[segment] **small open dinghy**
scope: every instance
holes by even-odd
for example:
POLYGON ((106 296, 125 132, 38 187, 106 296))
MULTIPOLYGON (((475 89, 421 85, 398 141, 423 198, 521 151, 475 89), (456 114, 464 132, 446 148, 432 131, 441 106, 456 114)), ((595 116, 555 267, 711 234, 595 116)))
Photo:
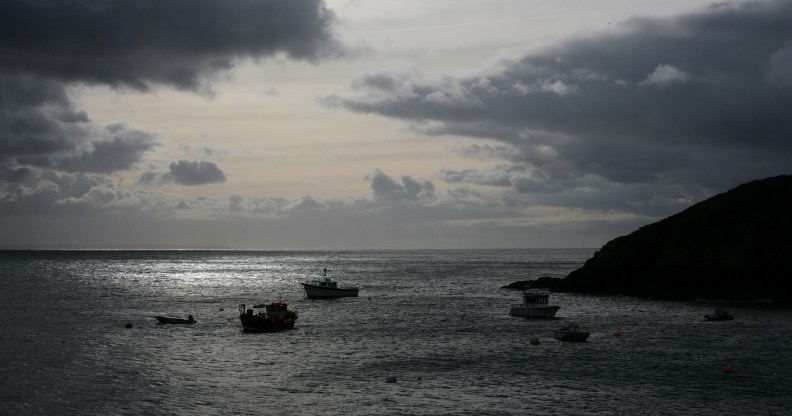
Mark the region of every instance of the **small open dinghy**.
POLYGON ((159 324, 193 324, 198 322, 194 320, 192 315, 188 315, 188 319, 159 316, 155 316, 159 324))

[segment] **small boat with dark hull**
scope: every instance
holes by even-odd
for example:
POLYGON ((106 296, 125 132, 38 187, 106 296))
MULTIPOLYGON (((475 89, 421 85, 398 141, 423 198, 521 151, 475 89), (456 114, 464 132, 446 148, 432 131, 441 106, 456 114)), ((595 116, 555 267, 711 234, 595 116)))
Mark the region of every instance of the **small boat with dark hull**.
POLYGON ((733 320, 735 317, 725 310, 721 308, 716 308, 713 314, 704 315, 704 319, 707 321, 724 321, 733 320))
POLYGON ((585 342, 591 333, 586 330, 579 325, 575 323, 571 323, 558 330, 554 331, 554 337, 560 341, 577 342, 585 342))
POLYGON ((193 324, 198 321, 194 320, 192 315, 188 315, 187 319, 161 316, 155 316, 159 324, 193 324))
POLYGON ((345 297, 357 297, 360 289, 356 287, 343 288, 338 286, 337 282, 327 277, 328 268, 323 270, 323 278, 307 282, 301 282, 305 290, 307 298, 312 299, 327 299, 345 297))
POLYGON ((549 292, 541 290, 529 289, 523 292, 523 303, 519 304, 511 304, 510 316, 517 316, 529 318, 547 319, 551 319, 555 317, 555 313, 560 309, 561 306, 549 305, 549 292))
POLYGON ((297 312, 288 310, 288 306, 286 303, 279 302, 267 304, 259 304, 247 309, 245 304, 241 304, 239 309, 240 315, 240 320, 244 331, 269 332, 293 328, 298 317, 297 312))

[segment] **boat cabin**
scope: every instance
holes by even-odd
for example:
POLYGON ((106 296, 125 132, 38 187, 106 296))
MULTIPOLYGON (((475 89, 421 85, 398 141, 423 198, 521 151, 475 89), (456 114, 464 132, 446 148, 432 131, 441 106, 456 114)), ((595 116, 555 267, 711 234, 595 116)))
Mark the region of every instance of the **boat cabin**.
POLYGON ((265 305, 260 305, 265 307, 265 310, 268 315, 273 315, 286 314, 288 311, 287 304, 283 303, 273 303, 265 305))
POLYGON ((547 306, 549 302, 549 295, 547 292, 527 291, 523 293, 523 304, 524 304, 530 307, 536 307, 547 306))
POLYGON ((257 304, 247 309, 245 304, 240 304, 240 315, 245 314, 249 316, 258 316, 262 317, 267 316, 288 315, 291 311, 288 310, 288 305, 285 303, 278 303, 264 304, 257 304))
POLYGON ((333 289, 337 288, 337 283, 328 277, 327 276, 328 269, 324 267, 323 272, 323 279, 319 279, 311 281, 310 284, 316 286, 324 288, 333 288, 333 289))
POLYGON ((328 278, 325 278, 321 280, 315 280, 311 282, 312 285, 321 287, 326 288, 337 288, 337 282, 334 281, 328 278))

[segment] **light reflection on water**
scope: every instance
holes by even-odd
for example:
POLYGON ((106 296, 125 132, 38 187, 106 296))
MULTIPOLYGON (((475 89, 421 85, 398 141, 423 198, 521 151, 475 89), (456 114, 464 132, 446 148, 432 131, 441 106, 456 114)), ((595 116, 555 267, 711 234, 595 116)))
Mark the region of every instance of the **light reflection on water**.
POLYGON ((626 297, 556 294, 551 300, 562 307, 555 321, 530 321, 508 316, 509 305, 519 301, 519 293, 499 288, 512 281, 548 275, 563 276, 591 256, 591 250, 523 251, 226 252, 72 252, 0 253, 0 414, 263 414, 276 412, 298 414, 699 414, 783 414, 792 405, 786 376, 792 372, 792 353, 787 343, 792 330, 791 309, 770 304, 728 304, 737 320, 710 324, 701 318, 718 304, 710 302, 665 302, 626 297), (236 306, 281 298, 301 314, 294 330, 271 334, 243 333, 238 321, 236 306), (324 266, 344 284, 361 286, 361 297, 328 301, 307 301, 298 282, 318 276, 324 266), (552 330, 573 319, 586 325, 594 331, 586 344, 561 343, 552 338, 552 330), (153 315, 194 315, 199 322, 192 326, 156 325, 153 315), (727 363, 737 370, 730 375, 721 371, 727 363), (528 345, 533 336, 540 337, 540 346, 528 345), (397 376, 398 383, 385 383, 387 376, 397 376), (622 337, 610 335, 619 328, 622 337))

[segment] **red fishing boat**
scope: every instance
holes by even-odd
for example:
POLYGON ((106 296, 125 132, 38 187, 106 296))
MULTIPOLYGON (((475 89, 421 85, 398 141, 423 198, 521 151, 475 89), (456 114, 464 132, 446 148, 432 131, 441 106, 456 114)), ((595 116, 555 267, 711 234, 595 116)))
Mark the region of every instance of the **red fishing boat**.
POLYGON ((241 304, 239 308, 240 314, 240 320, 244 330, 249 331, 267 332, 293 328, 298 316, 296 311, 289 311, 286 303, 277 302, 268 304, 259 304, 247 309, 245 304, 241 304))

